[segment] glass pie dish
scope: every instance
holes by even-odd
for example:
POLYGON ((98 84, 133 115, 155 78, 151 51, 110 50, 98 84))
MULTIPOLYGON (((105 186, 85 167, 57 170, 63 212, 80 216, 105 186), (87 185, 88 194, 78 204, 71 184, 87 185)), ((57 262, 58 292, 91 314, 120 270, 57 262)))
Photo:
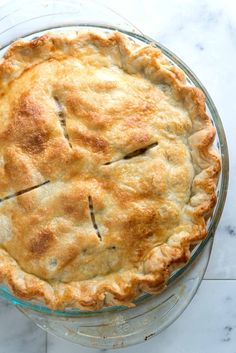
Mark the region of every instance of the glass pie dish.
POLYGON ((186 65, 172 53, 160 44, 145 36, 127 21, 112 11, 94 2, 82 1, 72 1, 68 4, 65 0, 59 1, 38 1, 33 3, 27 0, 19 2, 15 1, 7 3, 1 8, 0 29, 0 42, 1 48, 0 53, 1 57, 12 42, 20 37, 31 39, 40 35, 47 31, 67 31, 73 29, 77 30, 94 28, 99 31, 111 32, 117 30, 121 32, 133 40, 142 43, 151 43, 161 49, 172 65, 180 67, 186 75, 188 85, 201 88, 206 96, 207 111, 217 131, 215 146, 221 156, 222 164, 222 169, 217 188, 217 203, 214 211, 207 224, 208 234, 204 240, 192 249, 191 258, 187 265, 174 272, 168 281, 166 290, 156 297, 145 293, 135 301, 136 306, 132 308, 117 306, 94 312, 89 312, 69 308, 63 311, 50 310, 41 303, 23 301, 13 296, 5 286, 0 286, 0 297, 7 299, 38 325, 49 332, 74 342, 87 346, 106 349, 124 347, 144 341, 159 333, 169 325, 180 315, 190 302, 201 282, 209 260, 213 241, 213 236, 222 212, 226 195, 228 180, 228 157, 226 141, 222 124, 213 102, 204 87, 186 65), (98 19, 102 18, 110 19, 105 23, 98 19))

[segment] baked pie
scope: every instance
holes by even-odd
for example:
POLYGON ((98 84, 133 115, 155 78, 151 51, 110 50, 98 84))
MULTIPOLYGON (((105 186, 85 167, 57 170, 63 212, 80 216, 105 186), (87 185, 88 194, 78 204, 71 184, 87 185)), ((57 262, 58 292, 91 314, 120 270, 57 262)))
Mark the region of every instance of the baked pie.
POLYGON ((188 86, 184 73, 169 62, 159 49, 151 45, 138 44, 119 32, 72 31, 61 33, 49 33, 31 41, 19 40, 12 45, 0 62, 0 242, 0 280, 8 286, 16 296, 28 300, 39 300, 54 309, 72 307, 93 310, 117 304, 131 306, 134 299, 144 292, 157 293, 163 289, 172 271, 187 262, 190 256, 190 246, 206 237, 206 221, 213 209, 216 199, 215 190, 220 167, 220 159, 213 146, 215 130, 205 110, 205 96, 199 89, 188 86))

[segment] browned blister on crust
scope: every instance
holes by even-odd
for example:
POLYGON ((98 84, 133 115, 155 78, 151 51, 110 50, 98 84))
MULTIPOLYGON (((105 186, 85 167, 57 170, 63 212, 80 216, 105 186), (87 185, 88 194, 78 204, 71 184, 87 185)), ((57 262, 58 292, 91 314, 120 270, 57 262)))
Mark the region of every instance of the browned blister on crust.
POLYGON ((16 296, 28 300, 40 300, 53 309, 75 307, 91 310, 118 304, 131 306, 134 299, 144 292, 157 293, 163 289, 172 271, 186 263, 190 256, 190 246, 206 237, 206 221, 213 209, 216 201, 216 183, 221 166, 220 159, 213 146, 215 130, 206 112, 204 95, 199 89, 187 86, 184 73, 169 63, 160 50, 151 45, 141 46, 119 33, 82 32, 50 33, 31 41, 19 40, 10 47, 0 64, 0 200, 0 281, 8 285, 16 296))

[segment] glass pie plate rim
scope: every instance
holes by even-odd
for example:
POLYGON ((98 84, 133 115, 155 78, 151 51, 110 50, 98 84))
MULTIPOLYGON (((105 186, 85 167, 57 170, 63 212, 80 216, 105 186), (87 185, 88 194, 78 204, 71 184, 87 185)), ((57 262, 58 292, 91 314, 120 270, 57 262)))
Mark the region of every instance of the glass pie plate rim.
MULTIPOLYGON (((210 116, 216 128, 218 141, 217 146, 218 151, 221 153, 222 169, 218 184, 217 204, 216 205, 212 216, 208 224, 208 232, 207 237, 203 240, 193 249, 190 259, 186 265, 177 270, 172 274, 167 282, 167 286, 170 286, 171 284, 182 276, 202 252, 208 242, 213 236, 221 216, 226 198, 228 183, 228 173, 229 165, 227 143, 222 123, 216 108, 208 92, 196 76, 181 59, 160 43, 140 33, 135 32, 120 28, 116 26, 96 24, 92 23, 88 23, 84 24, 78 24, 70 26, 54 26, 38 32, 28 34, 25 38, 29 38, 47 31, 60 30, 80 29, 85 27, 90 28, 94 28, 105 31, 112 31, 117 30, 134 40, 146 44, 151 43, 162 50, 166 57, 175 65, 181 68, 184 72, 188 80, 195 86, 200 88, 204 93, 206 97, 206 105, 210 116)), ((5 286, 0 286, 0 299, 1 297, 22 308, 28 309, 55 316, 74 317, 98 316, 110 312, 118 312, 126 310, 130 309, 123 306, 114 306, 95 311, 86 311, 75 308, 69 308, 62 311, 49 309, 46 305, 23 300, 14 296, 5 286)), ((155 296, 150 294, 144 294, 134 301, 137 307, 155 296)))

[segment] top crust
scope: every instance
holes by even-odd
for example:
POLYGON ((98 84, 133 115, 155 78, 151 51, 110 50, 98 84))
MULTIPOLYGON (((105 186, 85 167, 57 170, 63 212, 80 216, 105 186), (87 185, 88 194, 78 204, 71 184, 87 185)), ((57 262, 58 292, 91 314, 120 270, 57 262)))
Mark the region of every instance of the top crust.
POLYGON ((163 289, 172 271, 187 262, 190 256, 189 246, 206 237, 206 221, 214 207, 216 200, 215 190, 220 167, 220 159, 213 147, 215 130, 205 110, 205 96, 199 89, 187 86, 183 72, 170 64, 160 50, 150 45, 142 46, 118 32, 109 33, 83 32, 49 33, 31 41, 19 40, 12 45, 0 63, 0 199, 0 281, 6 283, 15 295, 23 299, 44 301, 49 308, 56 309, 70 307, 92 310, 119 304, 131 306, 134 299, 143 292, 157 293, 163 289))

